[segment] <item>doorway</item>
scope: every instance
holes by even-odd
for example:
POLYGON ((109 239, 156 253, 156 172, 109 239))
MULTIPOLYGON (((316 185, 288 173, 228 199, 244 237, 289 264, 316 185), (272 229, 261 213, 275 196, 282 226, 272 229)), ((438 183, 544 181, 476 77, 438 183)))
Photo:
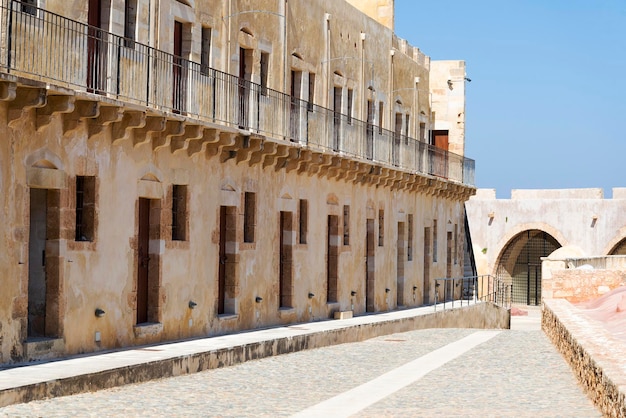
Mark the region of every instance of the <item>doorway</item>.
POLYGON ((327 236, 327 303, 332 303, 337 302, 338 296, 338 269, 339 247, 339 220, 337 215, 328 215, 327 236))
POLYGON ((46 307, 47 292, 46 269, 46 258, 47 224, 48 213, 47 206, 47 189, 30 189, 30 219, 29 242, 28 300, 28 319, 27 334, 29 338, 45 337, 46 307))
POLYGON ((280 231, 279 278, 279 298, 280 308, 289 308, 293 307, 293 235, 294 235, 292 222, 293 218, 292 212, 288 212, 280 211, 280 231))
POLYGON ((160 203, 158 199, 138 198, 137 233, 137 275, 136 290, 137 294, 136 313, 136 324, 151 323, 159 323, 160 258, 158 249, 150 249, 150 243, 160 241, 160 203))
POLYGON ((234 206, 221 206, 219 218, 220 230, 219 249, 218 285, 217 294, 218 298, 217 315, 231 314, 235 314, 236 274, 236 263, 234 250, 236 247, 236 224, 237 208, 234 206))
POLYGON ((397 292, 397 306, 403 306, 404 302, 405 268, 405 260, 406 256, 405 245, 405 222, 398 222, 397 256, 397 276, 396 280, 397 292))
POLYGON ((186 75, 184 69, 184 61, 182 57, 183 51, 183 23, 176 21, 174 23, 173 50, 173 65, 172 69, 173 73, 173 113, 180 113, 184 111, 184 105, 186 93, 186 75))
POLYGON ((375 251, 376 247, 375 242, 375 226, 374 219, 367 219, 366 230, 366 254, 365 258, 366 272, 366 312, 375 312, 375 251))
POLYGON ((424 227, 424 240, 423 263, 423 304, 430 304, 430 274, 431 252, 431 227, 424 227))
POLYGON ((88 92, 97 93, 104 93, 106 86, 106 64, 107 66, 105 34, 102 28, 104 23, 103 19, 104 15, 103 11, 104 7, 103 0, 89 0, 88 11, 88 23, 89 27, 87 31, 87 82, 88 92))

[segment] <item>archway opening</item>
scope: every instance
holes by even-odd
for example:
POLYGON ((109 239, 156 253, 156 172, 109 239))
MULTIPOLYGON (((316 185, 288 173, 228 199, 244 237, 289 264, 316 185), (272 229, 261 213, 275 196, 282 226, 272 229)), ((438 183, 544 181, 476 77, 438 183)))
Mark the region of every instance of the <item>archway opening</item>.
POLYGON ((541 257, 546 257, 562 245, 549 234, 540 230, 527 230, 516 235, 507 245, 503 251, 496 269, 496 276, 512 286, 512 302, 520 304, 537 305, 541 304, 541 257))
POLYGON ((626 255, 626 238, 624 238, 617 244, 613 248, 610 252, 609 255, 626 255))

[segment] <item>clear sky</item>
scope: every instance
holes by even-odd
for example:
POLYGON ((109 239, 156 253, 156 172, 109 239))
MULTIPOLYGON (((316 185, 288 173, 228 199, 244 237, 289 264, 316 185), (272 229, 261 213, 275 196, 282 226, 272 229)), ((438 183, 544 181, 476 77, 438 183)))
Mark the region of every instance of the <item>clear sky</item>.
POLYGON ((499 198, 509 198, 511 189, 603 187, 606 198, 612 196, 612 187, 626 187, 626 0, 435 0, 395 0, 395 32, 435 60, 461 59, 466 61, 467 76, 472 80, 466 87, 466 156, 476 160, 476 185, 480 188, 495 188, 499 198))

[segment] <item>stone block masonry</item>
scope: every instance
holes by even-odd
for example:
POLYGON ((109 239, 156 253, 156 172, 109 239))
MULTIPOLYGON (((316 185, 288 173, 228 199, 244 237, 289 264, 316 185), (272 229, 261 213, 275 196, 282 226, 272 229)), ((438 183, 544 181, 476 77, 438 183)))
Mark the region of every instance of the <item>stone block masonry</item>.
POLYGON ((570 365, 574 373, 590 398, 605 416, 612 417, 626 417, 626 348, 623 340, 617 340, 600 324, 590 321, 572 305, 567 300, 544 300, 544 305, 542 317, 542 328, 548 337, 570 365))

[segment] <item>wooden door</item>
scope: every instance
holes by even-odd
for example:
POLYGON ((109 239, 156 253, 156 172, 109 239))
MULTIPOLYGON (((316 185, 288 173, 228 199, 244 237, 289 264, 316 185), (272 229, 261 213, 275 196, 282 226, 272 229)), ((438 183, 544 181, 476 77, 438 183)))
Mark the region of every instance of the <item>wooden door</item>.
POLYGON ((431 227, 425 227, 424 232, 423 269, 423 304, 430 304, 430 274, 431 252, 431 227))
POLYGON ((375 241, 375 226, 374 219, 367 219, 366 224, 366 263, 365 261, 366 277, 365 290, 366 296, 366 312, 375 312, 375 248, 376 250, 375 241))
POLYGON ((88 26, 89 24, 87 43, 88 60, 87 79, 88 92, 97 92, 101 91, 102 67, 103 67, 101 50, 103 49, 102 42, 102 33, 100 29, 102 24, 101 9, 101 0, 89 0, 88 13, 88 26))
POLYGON ((218 315, 225 314, 225 294, 226 272, 226 265, 227 257, 226 253, 227 231, 227 206, 220 206, 220 226, 219 253, 218 282, 218 315))
POLYGON ((449 135, 448 130, 436 130, 432 132, 433 138, 433 142, 434 146, 438 148, 443 150, 448 151, 449 147, 449 135))
POLYGON ((47 236, 47 189, 30 189, 30 215, 29 238, 28 283, 28 320, 27 331, 28 337, 42 337, 46 335, 45 329, 46 315, 47 285, 46 280, 46 269, 45 265, 46 257, 45 253, 47 236))
POLYGON ((138 324, 148 322, 148 291, 149 269, 149 240, 150 218, 150 199, 140 198, 138 212, 138 246, 137 244, 138 258, 137 285, 137 306, 136 321, 138 324))
POLYGON ((449 135, 447 130, 436 130, 432 132, 433 145, 436 147, 433 164, 431 167, 431 174, 441 177, 447 178, 448 164, 448 157, 447 153, 449 148, 449 135))
POLYGON ((183 26, 182 22, 174 21, 173 60, 173 111, 178 114, 182 111, 184 95, 183 74, 182 46, 183 26))

